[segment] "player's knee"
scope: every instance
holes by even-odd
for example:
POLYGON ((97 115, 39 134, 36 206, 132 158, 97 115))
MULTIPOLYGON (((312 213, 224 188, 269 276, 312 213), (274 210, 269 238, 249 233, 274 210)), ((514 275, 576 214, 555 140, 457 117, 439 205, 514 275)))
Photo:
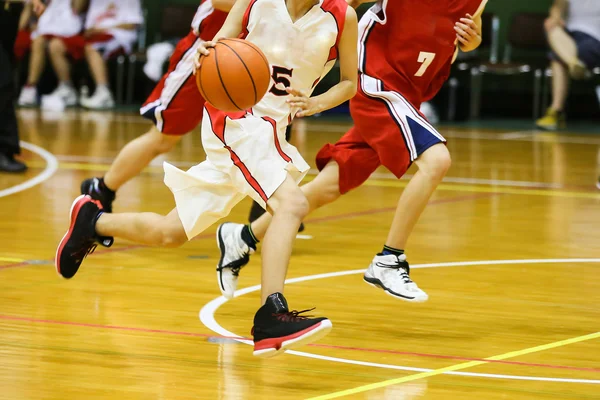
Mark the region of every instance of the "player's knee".
POLYGON ((166 153, 172 150, 177 143, 178 143, 180 138, 178 136, 174 136, 166 135, 160 132, 155 128, 154 129, 145 134, 150 142, 150 146, 155 154, 158 155, 166 153))
POLYGON ((308 215, 309 211, 309 204, 307 198, 298 187, 297 190, 291 191, 281 200, 284 200, 280 203, 278 212, 287 213, 291 214, 296 217, 302 219, 308 215))
POLYGON ((425 172, 435 181, 441 181, 448 171, 451 165, 451 157, 446 145, 440 144, 429 149, 426 154, 424 168, 420 167, 425 172))
POLYGON ((445 146, 443 146, 443 150, 437 152, 434 159, 433 168, 433 172, 436 179, 442 180, 447 173, 451 166, 452 160, 449 152, 445 146))
POLYGON ((184 231, 179 229, 168 228, 160 230, 160 235, 161 241, 160 246, 168 248, 173 248, 180 247, 188 241, 187 237, 184 231))

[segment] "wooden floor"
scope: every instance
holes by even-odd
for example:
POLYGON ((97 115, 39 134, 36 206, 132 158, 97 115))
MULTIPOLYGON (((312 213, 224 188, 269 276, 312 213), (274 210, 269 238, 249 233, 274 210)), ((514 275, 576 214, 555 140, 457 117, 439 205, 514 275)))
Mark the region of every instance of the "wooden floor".
MULTIPOLYGON (((260 256, 255 256, 240 278, 240 287, 251 289, 233 301, 223 302, 215 281, 217 254, 213 228, 179 250, 162 250, 118 242, 109 251, 97 249, 72 281, 59 279, 52 264, 56 245, 66 228, 69 207, 83 178, 101 175, 123 145, 149 127, 138 115, 70 112, 61 116, 21 110, 22 139, 30 144, 23 153, 31 168, 25 176, 0 175, 0 399, 281 399, 332 398, 409 400, 416 399, 600 399, 600 192, 595 187, 600 136, 440 128, 448 140, 454 163, 446 182, 439 188, 416 229, 407 249, 414 279, 430 294, 430 300, 422 306, 401 302, 363 283, 361 273, 383 244, 397 199, 407 180, 396 181, 383 169, 363 187, 309 217, 305 234, 311 236, 297 241, 288 277, 301 279, 287 286, 286 293, 294 309, 317 307, 317 313, 328 316, 335 326, 331 334, 317 344, 272 360, 254 359, 250 346, 225 337, 231 335, 249 336, 253 314, 259 305, 258 287, 260 256)), ((142 175, 125 186, 115 202, 116 211, 169 211, 175 203, 163 183, 160 159, 142 175)), ((347 123, 315 120, 296 128, 295 142, 311 163, 320 144, 335 140, 347 129, 347 123)), ((185 137, 180 147, 164 158, 186 166, 203 159, 198 131, 185 137)), ((244 221, 250 204, 246 200, 231 214, 231 220, 244 221)))

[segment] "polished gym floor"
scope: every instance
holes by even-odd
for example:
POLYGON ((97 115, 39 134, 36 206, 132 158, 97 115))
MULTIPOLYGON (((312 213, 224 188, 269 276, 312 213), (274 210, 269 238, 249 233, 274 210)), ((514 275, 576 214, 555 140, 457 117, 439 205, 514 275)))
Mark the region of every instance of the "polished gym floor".
MULTIPOLYGON (((241 273, 239 296, 230 302, 222 299, 214 278, 218 256, 213 227, 180 249, 147 248, 118 240, 111 249, 96 249, 73 280, 59 279, 52 264, 56 246, 67 227, 69 208, 83 178, 102 175, 122 146, 148 129, 149 124, 134 114, 66 112, 62 115, 22 109, 19 113, 24 144, 23 157, 31 168, 25 175, 0 175, 0 399, 328 399, 332 398, 401 400, 424 399, 600 399, 600 191, 597 187, 600 135, 571 133, 551 134, 527 130, 439 127, 448 140, 454 163, 446 180, 432 198, 406 249, 415 281, 431 296, 426 304, 412 304, 397 300, 362 282, 362 272, 383 243, 399 196, 407 180, 396 180, 384 170, 378 171, 367 184, 310 216, 292 257, 286 294, 293 309, 318 308, 313 313, 330 317, 335 329, 319 343, 268 361, 252 357, 251 347, 235 338, 249 338, 253 315, 259 305, 260 254, 241 273)), ((175 204, 162 180, 161 161, 168 160, 184 168, 204 159, 198 131, 187 135, 176 150, 158 160, 119 192, 114 210, 168 212, 175 204)), ((350 122, 313 119, 295 125, 294 141, 310 163, 322 143, 336 140, 348 127, 350 122)), ((251 202, 246 200, 234 210, 229 219, 244 222, 251 202)))

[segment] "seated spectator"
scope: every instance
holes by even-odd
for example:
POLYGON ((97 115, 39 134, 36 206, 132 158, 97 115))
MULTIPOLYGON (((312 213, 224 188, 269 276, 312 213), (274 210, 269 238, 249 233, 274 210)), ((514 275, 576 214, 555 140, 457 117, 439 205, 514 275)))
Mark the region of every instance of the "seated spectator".
POLYGON ((137 27, 143 23, 143 17, 140 0, 91 0, 86 18, 84 35, 85 41, 85 56, 90 68, 91 73, 96 85, 95 93, 90 97, 81 99, 81 105, 90 109, 108 109, 114 107, 114 100, 108 85, 108 75, 106 60, 119 53, 130 53, 137 38, 137 27))
MULTIPOLYGON (((59 84, 53 95, 62 97, 67 105, 75 105, 77 100, 76 93, 71 82, 69 64, 64 62, 55 56, 55 47, 68 48, 73 59, 82 58, 81 42, 80 35, 83 25, 83 21, 80 15, 85 2, 73 0, 53 0, 48 6, 44 14, 40 17, 35 30, 31 34, 31 51, 27 83, 22 90, 18 102, 19 106, 34 106, 38 104, 38 96, 37 87, 38 81, 44 70, 46 63, 46 50, 49 46, 52 65, 59 80, 59 84)), ((26 32, 24 28, 20 36, 21 50, 26 44, 26 32)), ((28 16, 26 11, 21 18, 21 24, 26 25, 28 16)))
POLYGON ((538 120, 536 124, 539 128, 549 130, 565 129, 566 121, 564 110, 568 92, 570 78, 581 79, 585 76, 587 70, 600 66, 600 0, 555 0, 545 24, 548 40, 553 53, 551 65, 552 71, 552 103, 545 116, 538 120))

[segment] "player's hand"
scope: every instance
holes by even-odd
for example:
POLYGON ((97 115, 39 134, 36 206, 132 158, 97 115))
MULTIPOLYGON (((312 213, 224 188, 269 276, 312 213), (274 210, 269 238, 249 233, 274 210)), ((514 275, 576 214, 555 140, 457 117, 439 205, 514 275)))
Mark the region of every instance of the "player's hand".
POLYGON ((474 22, 473 18, 470 14, 466 14, 466 18, 461 18, 459 22, 456 23, 454 28, 457 35, 457 39, 460 43, 461 50, 466 52, 471 51, 475 49, 480 45, 482 40, 481 33, 481 28, 474 22))
POLYGON ((201 60, 202 56, 207 56, 210 54, 208 49, 210 48, 214 48, 217 42, 213 41, 207 41, 205 42, 201 42, 198 47, 197 51, 194 58, 194 63, 195 67, 193 73, 195 74, 197 69, 201 66, 201 60))
POLYGON ((317 113, 321 112, 317 103, 314 98, 309 97, 306 92, 298 90, 288 87, 285 91, 290 95, 286 102, 293 108, 299 108, 300 110, 296 113, 295 117, 299 118, 313 115, 317 113))
POLYGON ((43 14, 46 9, 46 5, 40 0, 32 0, 32 2, 33 10, 36 16, 39 17, 43 14))

